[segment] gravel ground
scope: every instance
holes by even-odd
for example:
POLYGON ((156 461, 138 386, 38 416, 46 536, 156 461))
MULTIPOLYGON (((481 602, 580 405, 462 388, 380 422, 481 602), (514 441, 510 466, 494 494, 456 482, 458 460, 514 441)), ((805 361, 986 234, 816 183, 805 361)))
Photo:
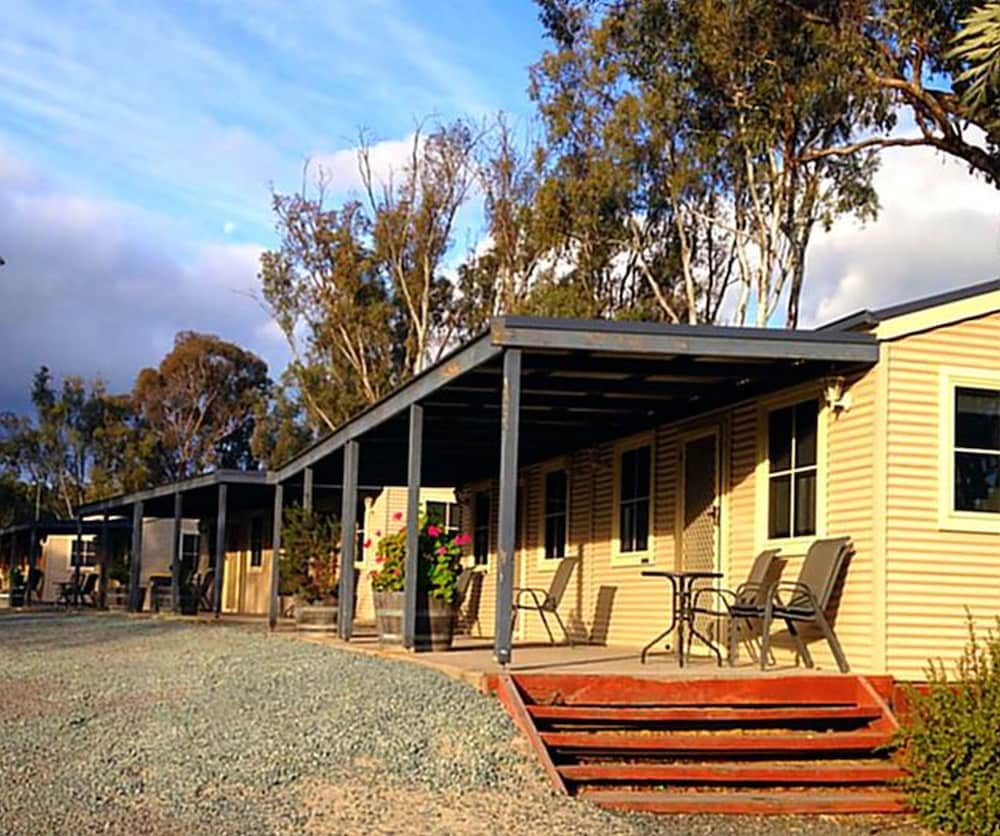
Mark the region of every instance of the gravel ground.
POLYGON ((576 800, 554 795, 498 702, 422 666, 361 655, 256 630, 114 616, 40 615, 0 616, 0 832, 11 834, 284 834, 560 833, 565 834, 753 834, 916 833, 905 821, 890 820, 627 816, 603 812, 576 800))

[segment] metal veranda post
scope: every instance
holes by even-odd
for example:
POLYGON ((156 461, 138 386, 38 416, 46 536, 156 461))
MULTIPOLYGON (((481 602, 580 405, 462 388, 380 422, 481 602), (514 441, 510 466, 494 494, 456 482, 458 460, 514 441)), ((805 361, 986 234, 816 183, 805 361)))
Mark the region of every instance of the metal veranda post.
POLYGON ((221 614, 223 585, 225 566, 227 521, 228 485, 221 483, 218 487, 215 551, 215 573, 213 577, 213 606, 215 617, 219 618, 221 614))
POLYGON ((496 591, 494 655, 497 662, 504 665, 510 664, 512 650, 513 587, 515 567, 519 426, 522 357, 520 349, 507 349, 504 355, 501 418, 499 493, 498 564, 496 591))
POLYGON ((354 601, 355 590, 354 561, 356 542, 356 520, 358 491, 359 445, 357 440, 352 439, 346 442, 344 449, 341 520, 341 555, 338 620, 338 633, 341 639, 347 641, 352 637, 353 629, 354 601))
POLYGON ((141 610, 142 606, 140 587, 141 576, 142 550, 143 503, 140 499, 133 504, 133 513, 131 539, 131 555, 129 581, 128 608, 130 612, 137 612, 141 610))
POLYGON ((406 526, 406 553, 404 575, 404 610, 403 639, 404 647, 412 649, 415 643, 419 560, 418 550, 419 546, 419 498, 421 477, 422 453, 423 407, 417 403, 410 406, 409 417, 408 466, 406 526))
POLYGON ((279 614, 280 557, 282 536, 284 493, 283 485, 279 482, 275 485, 272 536, 272 548, 269 609, 268 622, 270 630, 274 630, 277 625, 279 614))
POLYGON ((171 583, 171 610, 176 614, 180 609, 181 544, 182 540, 181 535, 183 511, 183 494, 178 491, 174 495, 172 538, 171 583))

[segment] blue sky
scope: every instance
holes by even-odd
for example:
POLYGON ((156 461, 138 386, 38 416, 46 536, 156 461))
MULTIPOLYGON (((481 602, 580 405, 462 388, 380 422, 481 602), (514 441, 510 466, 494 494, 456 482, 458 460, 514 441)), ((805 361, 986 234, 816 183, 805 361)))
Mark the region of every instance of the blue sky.
MULTIPOLYGON (((0 408, 25 409, 31 372, 44 363, 57 374, 104 375, 115 389, 128 389, 140 367, 158 362, 180 329, 206 330, 251 348, 267 359, 276 378, 288 357, 280 335, 252 296, 259 253, 274 241, 269 203, 270 185, 287 192, 299 186, 305 158, 323 161, 344 193, 356 183, 352 148, 361 127, 383 142, 380 157, 390 163, 421 116, 483 116, 499 109, 530 119, 527 68, 545 48, 531 0, 205 0, 201 2, 5 0, 0 38, 0 254, 9 262, 0 271, 0 408)), ((1000 275, 999 193, 926 150, 888 152, 878 182, 883 204, 881 219, 863 229, 847 220, 813 239, 803 308, 807 324, 846 312, 1000 275)), ((473 243, 479 230, 464 227, 456 237, 461 246, 473 243)))

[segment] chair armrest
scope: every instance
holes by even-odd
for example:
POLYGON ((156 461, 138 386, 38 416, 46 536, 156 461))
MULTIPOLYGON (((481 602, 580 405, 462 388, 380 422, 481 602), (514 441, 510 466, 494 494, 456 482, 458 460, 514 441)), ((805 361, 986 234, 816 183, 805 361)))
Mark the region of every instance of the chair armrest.
POLYGON ((736 594, 731 590, 720 588, 704 587, 695 591, 691 600, 691 604, 692 610, 715 615, 727 615, 736 599, 736 594), (720 600, 724 611, 706 610, 699 610, 699 603, 702 596, 707 594, 716 595, 720 600))
POLYGON ((516 607, 525 608, 520 602, 523 595, 530 595, 536 608, 541 609, 546 593, 542 590, 531 588, 520 588, 516 587, 514 590, 514 603, 516 607), (540 594, 543 600, 538 599, 540 594))
POLYGON ((771 595, 775 609, 781 609, 785 608, 789 605, 782 600, 781 593, 792 593, 792 597, 799 595, 804 595, 807 599, 813 608, 818 609, 818 603, 811 588, 807 585, 796 581, 780 581, 774 585, 771 595))

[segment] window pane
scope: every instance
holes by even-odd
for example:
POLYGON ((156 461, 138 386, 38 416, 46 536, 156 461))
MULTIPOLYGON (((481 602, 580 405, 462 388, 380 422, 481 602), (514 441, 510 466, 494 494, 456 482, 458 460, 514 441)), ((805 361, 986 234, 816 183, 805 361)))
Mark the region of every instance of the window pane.
POLYGON ((565 556, 565 517, 559 516, 554 516, 546 519, 545 528, 545 558, 561 558, 565 556))
POLYGON ((632 499, 636 496, 637 482, 637 450, 630 450, 624 452, 621 457, 620 492, 620 497, 622 501, 627 501, 632 499))
POLYGON ((769 416, 769 431, 768 454, 771 473, 791 469, 791 452, 793 417, 793 407, 772 411, 769 416))
POLYGON ((790 537, 791 499, 791 481, 789 476, 771 477, 769 487, 769 516, 768 529, 770 538, 790 537))
POLYGON ((795 468, 807 467, 815 465, 817 460, 817 429, 818 405, 816 401, 810 401, 799 404, 796 408, 795 421, 796 449, 795 468))
POLYGON ((637 483, 635 496, 638 498, 644 498, 649 497, 650 493, 651 459, 651 448, 647 445, 634 451, 637 457, 636 475, 637 483))
POLYGON ((435 524, 442 527, 446 524, 445 515, 445 510, 446 506, 444 502, 429 501, 425 504, 427 521, 435 524))
POLYGON ((1000 455, 968 453, 956 453, 955 466, 955 510, 1000 513, 1000 455))
POLYGON ((641 552, 646 551, 648 547, 649 529, 649 504, 648 500, 636 501, 635 508, 635 551, 641 552))
POLYGON ((956 414, 955 427, 957 447, 1000 451, 1000 392, 976 389, 960 388, 956 390, 956 414))
POLYGON ((816 533, 816 471, 797 473, 795 477, 795 515, 794 536, 812 535, 816 533))
POLYGON ((620 508, 620 523, 619 528, 620 542, 619 546, 620 552, 625 553, 636 551, 635 524, 634 509, 632 503, 623 503, 620 508))
POLYGON ((558 470, 547 473, 545 479, 545 515, 564 512, 566 508, 567 492, 567 475, 565 470, 558 470))
POLYGON ((474 497, 473 510, 474 515, 473 548, 474 562, 478 565, 484 565, 488 563, 489 548, 490 502, 490 496, 488 492, 482 491, 476 493, 474 497))

